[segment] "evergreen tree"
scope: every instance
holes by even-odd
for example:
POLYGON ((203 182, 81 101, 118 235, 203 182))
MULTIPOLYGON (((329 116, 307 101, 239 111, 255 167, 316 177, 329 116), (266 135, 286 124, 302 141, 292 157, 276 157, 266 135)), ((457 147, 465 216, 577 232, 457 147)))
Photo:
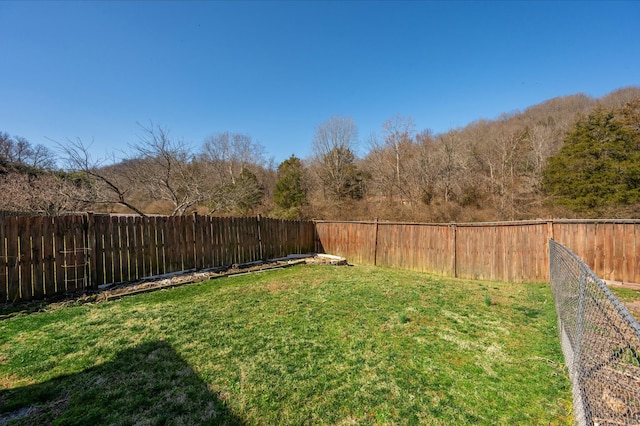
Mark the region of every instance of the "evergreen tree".
POLYGON ((256 175, 247 169, 243 169, 234 186, 234 189, 237 195, 237 209, 241 215, 245 215, 260 204, 264 195, 264 188, 260 183, 256 175))
POLYGON ((300 159, 292 155, 290 158, 284 161, 279 165, 277 170, 278 178, 274 191, 274 200, 275 204, 284 209, 299 207, 307 203, 307 192, 303 184, 303 166, 300 159))
POLYGON ((543 176, 543 186, 546 192, 551 195, 554 202, 578 212, 597 212, 600 208, 637 203, 640 199, 640 133, 619 118, 619 113, 626 111, 609 111, 599 108, 587 116, 577 121, 573 129, 568 134, 560 151, 555 156, 550 157, 543 176))

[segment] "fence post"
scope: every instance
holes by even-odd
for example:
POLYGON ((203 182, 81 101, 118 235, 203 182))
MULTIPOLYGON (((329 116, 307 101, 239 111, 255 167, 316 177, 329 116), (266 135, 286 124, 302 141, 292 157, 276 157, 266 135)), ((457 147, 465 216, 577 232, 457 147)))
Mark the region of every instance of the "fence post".
POLYGON ((453 277, 456 278, 458 277, 457 270, 457 225, 454 223, 450 224, 452 231, 451 239, 452 241, 452 267, 453 277))
POLYGON ((591 419, 589 403, 584 385, 583 376, 584 372, 579 370, 584 363, 583 358, 583 341, 585 326, 585 307, 587 292, 587 275, 583 268, 580 268, 578 302, 576 321, 575 346, 573 353, 574 357, 572 366, 573 372, 573 384, 579 388, 579 394, 581 397, 581 405, 580 410, 585 419, 591 419))
POLYGON ((373 263, 375 267, 377 265, 377 261, 378 241, 378 236, 379 224, 379 220, 376 216, 375 223, 375 227, 374 246, 374 261, 373 263))
POLYGON ((258 256, 260 260, 265 260, 263 245, 262 240, 261 220, 261 216, 259 213, 256 217, 257 236, 258 238, 258 252, 259 250, 258 256))
POLYGON ((90 280, 89 287, 93 288, 97 288, 97 279, 96 256, 97 256, 96 249, 95 221, 93 212, 88 212, 85 216, 86 224, 85 230, 86 234, 85 238, 89 259, 87 272, 90 280))
MULTIPOLYGON (((553 220, 548 220, 547 223, 547 237, 546 239, 548 247, 550 245, 549 241, 554 240, 554 224, 553 220)), ((550 268, 551 258, 549 257, 546 262, 545 266, 547 270, 547 278, 550 279, 551 275, 550 268)), ((550 253, 550 249, 546 252, 550 253)))
MULTIPOLYGON (((193 257, 195 269, 197 271, 201 269, 199 266, 198 247, 198 240, 197 236, 198 230, 197 231, 198 221, 198 214, 195 210, 192 215, 193 229, 192 235, 193 247, 193 257)), ((200 250, 202 251, 203 249, 201 246, 200 250)))

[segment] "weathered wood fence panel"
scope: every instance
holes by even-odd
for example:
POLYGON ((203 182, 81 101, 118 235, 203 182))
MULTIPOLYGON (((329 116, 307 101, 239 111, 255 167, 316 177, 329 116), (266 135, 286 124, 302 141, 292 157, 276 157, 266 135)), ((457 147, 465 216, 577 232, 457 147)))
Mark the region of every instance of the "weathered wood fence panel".
POLYGON ((640 221, 624 220, 594 222, 580 221, 579 222, 563 221, 553 222, 553 237, 572 251, 578 256, 600 277, 606 280, 640 283, 640 221))
POLYGON ((377 248, 373 247, 376 253, 375 264, 383 266, 398 267, 405 269, 433 272, 442 275, 450 275, 454 269, 451 254, 450 239, 451 227, 447 225, 401 224, 396 225, 380 223, 378 225, 377 248))
POLYGON ((156 275, 189 270, 210 268, 285 256, 289 254, 313 252, 315 245, 315 228, 313 222, 276 220, 257 217, 233 218, 217 218, 197 215, 176 217, 156 216, 145 217, 133 216, 117 216, 90 213, 85 215, 50 217, 7 216, 0 218, 0 304, 40 299, 63 293, 91 288, 104 284, 132 281, 156 275))
POLYGON ((456 266, 455 277, 518 282, 533 281, 545 281, 548 274, 548 256, 546 248, 547 238, 547 222, 531 223, 522 223, 514 222, 499 224, 466 224, 454 225, 456 230, 455 250, 456 266))
POLYGON ((86 245, 85 234, 85 225, 83 216, 74 215, 61 217, 0 217, 0 302, 7 302, 23 300, 41 299, 61 292, 78 290, 86 287, 90 281, 89 272, 89 251, 86 245))
POLYGON ((376 236, 378 233, 378 224, 373 222, 316 222, 317 243, 317 247, 316 251, 338 255, 345 257, 351 262, 358 264, 376 264, 376 236))
POLYGON ((340 222, 318 221, 316 227, 319 248, 329 253, 345 256, 354 263, 388 266, 433 272, 437 274, 465 278, 525 282, 539 282, 548 280, 548 239, 553 238, 566 246, 583 259, 592 270, 603 279, 639 283, 640 279, 640 220, 550 220, 541 221, 451 224, 447 225, 417 224, 382 222, 340 222))

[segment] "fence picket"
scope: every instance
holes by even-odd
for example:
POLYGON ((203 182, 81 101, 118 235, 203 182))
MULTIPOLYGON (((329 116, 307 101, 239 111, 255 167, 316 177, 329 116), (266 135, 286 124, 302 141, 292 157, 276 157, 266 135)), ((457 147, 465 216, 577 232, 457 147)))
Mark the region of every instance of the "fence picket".
POLYGON ((113 273, 113 282, 121 282, 126 281, 125 275, 123 271, 123 264, 126 257, 125 256, 126 244, 123 237, 123 228, 126 228, 124 217, 115 216, 112 221, 114 227, 112 236, 114 272, 113 273))
POLYGON ((44 296, 47 296, 55 294, 55 264, 54 241, 54 225, 53 218, 49 217, 45 217, 42 224, 43 252, 42 251, 43 263, 43 288, 44 296))
POLYGON ((32 298, 37 300, 44 298, 43 265, 43 243, 42 239, 43 225, 43 217, 32 217, 31 220, 30 245, 31 257, 30 267, 31 271, 32 289, 32 298))
POLYGON ((7 239, 6 234, 6 230, 7 222, 3 221, 0 221, 0 303, 5 303, 11 300, 9 298, 8 263, 9 263, 8 256, 6 249, 7 239))

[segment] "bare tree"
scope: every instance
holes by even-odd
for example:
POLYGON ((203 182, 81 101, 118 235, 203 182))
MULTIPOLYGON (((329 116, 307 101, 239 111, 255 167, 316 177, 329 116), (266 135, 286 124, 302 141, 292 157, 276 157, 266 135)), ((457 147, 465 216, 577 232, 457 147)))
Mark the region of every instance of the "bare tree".
POLYGON ((395 169, 394 184, 399 194, 406 198, 408 194, 407 185, 407 180, 403 170, 405 165, 408 160, 408 155, 411 150, 413 143, 413 135, 415 132, 415 125, 412 118, 408 117, 404 117, 396 115, 383 123, 382 132, 385 146, 392 151, 395 162, 395 169))
POLYGON ((435 191, 438 178, 438 145, 430 130, 426 130, 416 135, 416 139, 415 152, 411 159, 409 174, 411 180, 414 193, 413 198, 417 198, 425 204, 430 205, 435 195, 435 191))
POLYGON ((266 164, 264 147, 258 143, 253 141, 249 135, 235 133, 226 132, 213 135, 206 139, 202 149, 201 158, 208 162, 210 166, 216 170, 222 179, 229 179, 233 184, 244 169, 257 166, 262 167, 266 164))
MULTIPOLYGON (((81 139, 72 140, 68 139, 66 144, 57 143, 64 157, 68 171, 85 174, 92 183, 92 191, 87 194, 83 194, 86 198, 77 201, 93 204, 117 204, 127 208, 142 216, 146 216, 131 200, 131 196, 137 185, 137 181, 131 173, 123 172, 125 170, 131 170, 131 168, 117 168, 105 166, 107 158, 94 159, 89 152, 90 145, 85 145, 81 139)), ((111 159, 114 164, 115 159, 111 159)))
POLYGON ((316 176, 322 184, 325 197, 339 203, 347 196, 357 197, 362 188, 361 173, 355 163, 355 156, 354 151, 357 141, 357 127, 352 118, 334 116, 316 128, 313 144, 313 159, 316 176))
POLYGON ((527 139, 530 149, 529 161, 531 165, 535 182, 540 183, 542 176, 542 172, 546 165, 547 159, 558 151, 562 142, 562 136, 557 132, 556 128, 542 124, 537 124, 528 129, 527 135, 527 139))
POLYGON ((86 182, 63 173, 54 173, 50 172, 34 173, 8 172, 10 173, 0 174, 0 191, 4 198, 1 209, 7 211, 53 216, 84 210, 88 205, 82 201, 89 189, 86 182))
POLYGON ((368 142, 369 147, 369 151, 363 161, 363 168, 371 175, 370 190, 370 194, 375 196, 375 200, 379 205, 383 200, 386 202, 392 202, 395 189, 395 180, 396 172, 394 168, 394 163, 393 152, 384 145, 376 135, 371 135, 368 142))
POLYGON ((33 146, 27 139, 20 137, 12 137, 5 132, 0 132, 0 160, 17 165, 30 167, 35 169, 52 170, 55 168, 55 157, 52 151, 42 145, 33 146))
POLYGON ((451 202, 459 192, 460 188, 459 185, 460 181, 459 177, 459 173, 461 169, 461 160, 460 158, 462 149, 459 132, 454 131, 450 131, 445 134, 439 136, 438 141, 438 151, 439 159, 437 171, 438 171, 438 182, 445 202, 451 202))
POLYGON ((273 179, 267 171, 264 148, 248 135, 226 132, 210 136, 205 141, 200 158, 206 171, 206 187, 208 192, 207 203, 211 213, 219 211, 233 211, 244 214, 256 207, 263 199, 265 191, 264 180, 273 179))
POLYGON ((313 149, 314 155, 319 156, 327 155, 330 152, 335 149, 354 151, 357 143, 358 131, 355 121, 349 117, 344 117, 334 116, 316 128, 313 143, 313 149))
POLYGON ((131 160, 135 162, 135 167, 131 167, 132 174, 148 193, 152 200, 162 200, 168 202, 172 207, 172 216, 185 214, 187 210, 206 198, 203 187, 202 170, 190 148, 183 140, 171 138, 167 129, 161 126, 154 126, 152 123, 149 127, 141 126, 142 130, 139 140, 133 147, 133 156, 131 160))

